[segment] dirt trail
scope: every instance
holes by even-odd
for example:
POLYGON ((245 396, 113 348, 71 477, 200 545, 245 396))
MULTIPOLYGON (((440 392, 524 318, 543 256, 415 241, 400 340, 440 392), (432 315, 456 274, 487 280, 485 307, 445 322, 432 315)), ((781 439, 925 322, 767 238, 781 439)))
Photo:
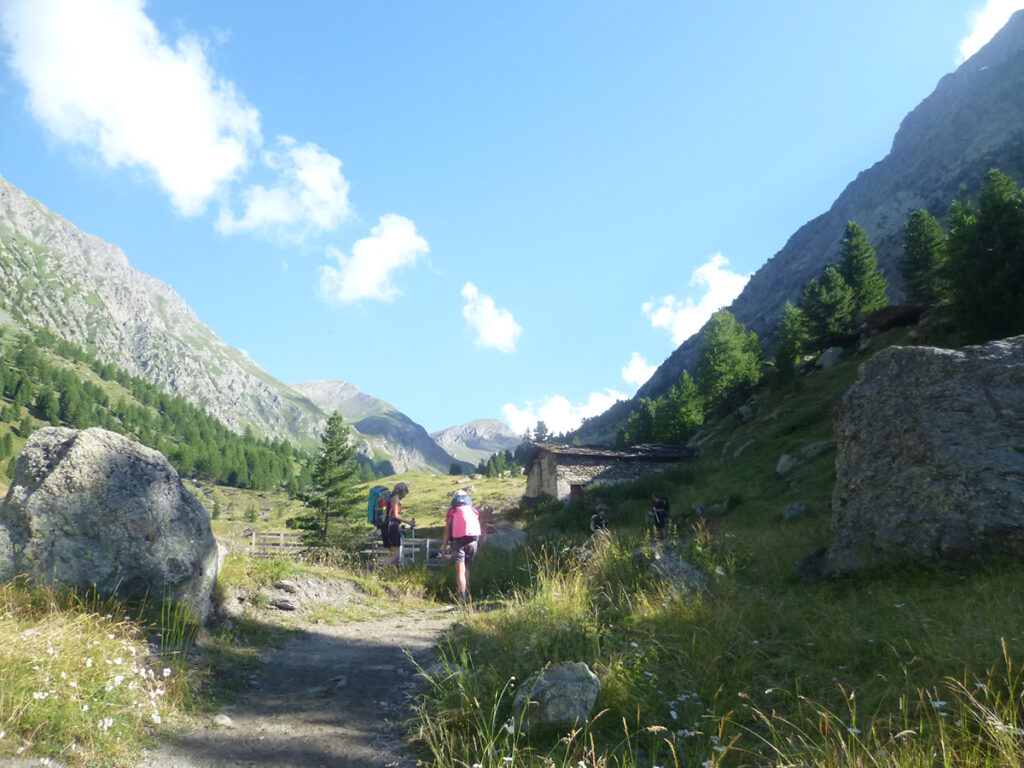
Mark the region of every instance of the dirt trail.
POLYGON ((314 625, 296 635, 280 649, 271 653, 263 672, 254 680, 253 687, 221 711, 220 725, 209 719, 194 730, 176 737, 148 755, 142 768, 377 768, 415 765, 415 761, 402 754, 399 723, 410 715, 409 696, 418 686, 415 667, 406 650, 422 665, 430 664, 439 635, 458 615, 443 607, 425 612, 336 626, 314 625))

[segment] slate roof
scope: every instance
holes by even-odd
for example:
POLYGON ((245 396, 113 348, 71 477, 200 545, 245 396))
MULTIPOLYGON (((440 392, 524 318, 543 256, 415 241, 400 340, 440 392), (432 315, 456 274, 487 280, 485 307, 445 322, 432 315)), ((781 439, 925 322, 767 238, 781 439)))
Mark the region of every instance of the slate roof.
POLYGON ((535 443, 530 450, 525 463, 526 472, 541 455, 546 453, 569 459, 574 457, 590 459, 597 458, 627 461, 677 462, 699 455, 699 451, 688 446, 657 444, 643 444, 620 449, 606 446, 583 446, 548 443, 535 443))

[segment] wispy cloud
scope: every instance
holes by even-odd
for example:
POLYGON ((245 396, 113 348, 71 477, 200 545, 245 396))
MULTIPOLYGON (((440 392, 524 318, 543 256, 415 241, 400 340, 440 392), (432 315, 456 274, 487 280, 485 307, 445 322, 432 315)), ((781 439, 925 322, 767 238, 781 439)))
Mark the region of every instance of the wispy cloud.
POLYGON ((584 419, 599 415, 612 406, 616 401, 628 399, 627 395, 608 388, 604 393, 595 392, 591 394, 586 402, 575 405, 562 395, 552 395, 538 402, 529 402, 520 407, 510 402, 502 407, 502 413, 510 427, 520 435, 528 429, 533 430, 539 421, 543 421, 551 433, 558 434, 577 429, 584 419))
POLYGON ((172 46, 164 41, 138 0, 6 0, 0 4, 0 30, 8 46, 10 67, 27 88, 29 108, 36 119, 59 140, 86 147, 111 167, 137 167, 152 173, 182 214, 201 214, 211 196, 246 168, 252 149, 261 143, 258 111, 248 105, 230 81, 216 76, 207 61, 198 37, 184 35, 172 46))
POLYGON ((388 214, 381 217, 378 225, 373 228, 369 237, 359 240, 353 245, 351 257, 334 248, 328 248, 328 255, 337 261, 337 266, 327 265, 322 268, 320 282, 320 295, 326 301, 332 303, 350 303, 363 299, 392 300, 400 291, 391 283, 394 272, 415 262, 420 256, 429 252, 428 242, 416 232, 415 224, 410 220, 396 214, 388 214))
POLYGON ((472 282, 466 282, 461 293, 466 302, 463 311, 463 315, 471 329, 475 332, 475 345, 481 348, 493 348, 505 353, 513 352, 518 339, 522 332, 522 327, 517 323, 509 310, 497 306, 491 297, 480 293, 477 287, 472 282))
POLYGON ((987 0, 983 8, 973 13, 970 19, 970 30, 967 36, 960 41, 957 64, 964 62, 984 46, 1006 23, 1011 15, 1016 11, 1024 8, 1024 0, 987 0))
POLYGON ((674 344, 678 345, 698 331, 716 310, 730 304, 738 296, 749 279, 750 275, 740 275, 728 269, 728 261, 718 252, 692 273, 689 285, 703 290, 699 298, 685 297, 681 300, 670 294, 659 301, 645 302, 641 310, 650 318, 653 328, 664 327, 670 332, 674 344))
POLYGON ((621 376, 628 383, 638 387, 645 383, 658 368, 655 366, 649 365, 644 357, 638 353, 634 352, 628 364, 621 369, 621 376))
POLYGON ((349 183, 341 173, 341 161, 313 143, 299 144, 293 137, 280 136, 275 149, 264 152, 262 158, 265 165, 278 175, 278 184, 270 188, 259 185, 251 186, 245 193, 245 214, 239 219, 227 208, 222 208, 216 226, 220 232, 227 234, 248 230, 280 233, 299 238, 310 230, 319 231, 331 231, 352 212, 348 197, 349 183))

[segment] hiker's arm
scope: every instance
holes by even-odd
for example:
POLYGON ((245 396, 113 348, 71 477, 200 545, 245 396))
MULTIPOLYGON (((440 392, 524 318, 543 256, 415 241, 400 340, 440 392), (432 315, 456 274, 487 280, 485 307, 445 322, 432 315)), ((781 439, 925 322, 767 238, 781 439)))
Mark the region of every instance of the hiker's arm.
POLYGON ((446 522, 441 547, 441 551, 442 555, 447 551, 448 543, 449 543, 452 526, 452 522, 449 518, 446 522))

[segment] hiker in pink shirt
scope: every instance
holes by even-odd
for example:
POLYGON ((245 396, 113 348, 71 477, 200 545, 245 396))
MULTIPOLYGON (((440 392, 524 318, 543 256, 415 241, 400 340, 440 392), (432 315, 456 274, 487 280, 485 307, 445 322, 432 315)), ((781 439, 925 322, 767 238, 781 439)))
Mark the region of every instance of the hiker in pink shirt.
POLYGON ((453 497, 447 514, 446 525, 441 550, 442 557, 446 553, 450 542, 455 569, 457 587, 460 601, 464 603, 468 602, 468 566, 475 559, 481 529, 479 512, 473 507, 470 497, 462 491, 457 491, 453 497))

